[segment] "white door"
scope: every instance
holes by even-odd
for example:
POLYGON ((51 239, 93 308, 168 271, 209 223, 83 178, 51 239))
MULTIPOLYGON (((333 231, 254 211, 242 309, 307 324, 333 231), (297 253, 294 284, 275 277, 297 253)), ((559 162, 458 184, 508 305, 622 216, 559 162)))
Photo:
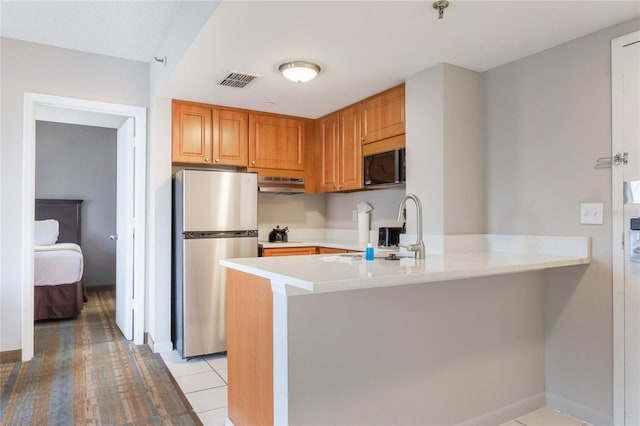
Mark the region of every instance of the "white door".
POLYGON ((130 118, 117 130, 117 155, 116 240, 116 322, 126 339, 133 340, 133 304, 134 254, 134 196, 135 192, 134 181, 135 170, 134 147, 134 119, 130 118))
POLYGON ((613 206, 614 292, 614 340, 617 332, 623 341, 617 345, 616 359, 623 364, 622 370, 614 381, 622 382, 614 399, 615 424, 640 425, 640 263, 632 260, 631 219, 640 217, 640 200, 624 196, 624 191, 640 183, 640 31, 614 40, 612 44, 612 140, 613 156, 618 155, 618 165, 614 164, 612 175, 613 206), (620 302, 616 303, 617 292, 620 302))

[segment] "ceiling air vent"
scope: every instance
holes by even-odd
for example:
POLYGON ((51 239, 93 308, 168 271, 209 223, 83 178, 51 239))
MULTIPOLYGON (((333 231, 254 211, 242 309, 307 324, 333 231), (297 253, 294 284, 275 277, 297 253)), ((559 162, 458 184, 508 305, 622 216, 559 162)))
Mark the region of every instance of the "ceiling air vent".
POLYGON ((262 76, 259 75, 236 72, 232 71, 221 81, 217 84, 224 86, 234 87, 239 88, 243 88, 253 81, 253 80, 262 76))

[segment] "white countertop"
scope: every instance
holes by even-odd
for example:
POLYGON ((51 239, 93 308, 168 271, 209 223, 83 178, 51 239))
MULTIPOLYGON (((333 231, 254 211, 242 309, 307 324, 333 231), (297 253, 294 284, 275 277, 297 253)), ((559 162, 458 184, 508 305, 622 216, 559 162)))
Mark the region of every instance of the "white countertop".
MULTIPOLYGON (((586 264, 590 263, 591 257, 590 239, 586 237, 545 237, 507 236, 503 238, 492 236, 490 247, 499 247, 500 251, 493 250, 473 251, 457 251, 436 255, 427 255, 426 259, 403 258, 399 260, 383 260, 387 254, 376 249, 376 259, 372 261, 361 259, 355 260, 339 255, 323 255, 225 259, 219 261, 223 266, 269 279, 275 282, 289 286, 288 295, 328 292, 367 288, 394 286, 523 272, 586 264)), ((323 241, 312 245, 328 246, 323 241)), ((284 247, 283 243, 277 243, 277 247, 284 247)))

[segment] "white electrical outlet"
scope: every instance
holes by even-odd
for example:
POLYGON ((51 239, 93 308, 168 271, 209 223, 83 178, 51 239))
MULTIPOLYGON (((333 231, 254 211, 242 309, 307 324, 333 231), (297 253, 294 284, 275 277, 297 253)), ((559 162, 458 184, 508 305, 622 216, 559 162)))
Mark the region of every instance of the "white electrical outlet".
POLYGON ((580 203, 580 224, 588 224, 601 225, 604 223, 603 216, 603 203, 580 203))
POLYGON ((352 221, 356 222, 357 220, 357 212, 358 214, 357 210, 352 210, 352 221))

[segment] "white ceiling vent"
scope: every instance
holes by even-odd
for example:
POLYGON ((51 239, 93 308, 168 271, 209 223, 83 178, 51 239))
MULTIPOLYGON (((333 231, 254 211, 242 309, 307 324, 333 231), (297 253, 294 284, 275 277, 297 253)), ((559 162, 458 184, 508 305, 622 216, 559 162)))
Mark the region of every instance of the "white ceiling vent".
POLYGON ((243 88, 253 81, 255 79, 261 77, 261 75, 251 74, 232 71, 221 81, 217 84, 224 86, 227 86, 239 88, 243 88))

